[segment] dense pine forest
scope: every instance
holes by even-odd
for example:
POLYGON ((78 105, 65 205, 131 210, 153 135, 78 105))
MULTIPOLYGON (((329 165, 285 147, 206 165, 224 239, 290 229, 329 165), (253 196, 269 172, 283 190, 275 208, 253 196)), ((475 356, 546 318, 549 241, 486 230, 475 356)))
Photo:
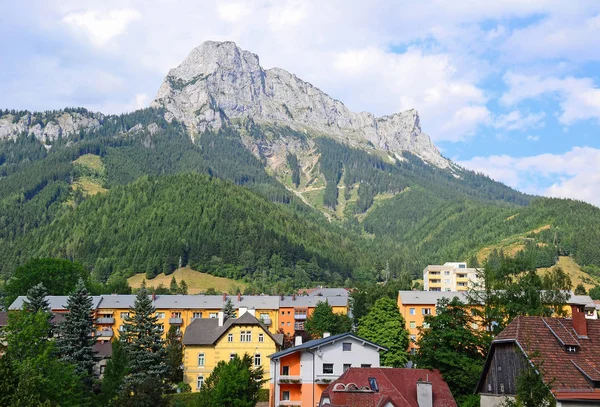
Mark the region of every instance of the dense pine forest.
MULTIPOLYGON (((287 281, 290 288, 314 284, 346 284, 394 278, 410 283, 428 263, 476 259, 483 249, 490 249, 505 241, 538 251, 538 266, 551 266, 559 255, 571 255, 580 266, 599 266, 600 209, 580 201, 528 197, 484 176, 457 167, 447 170, 436 168, 408 153, 398 160, 348 146, 330 138, 312 137, 318 162, 318 176, 324 180, 323 206, 334 209, 342 201, 347 202, 342 219, 328 220, 320 210, 301 200, 293 190, 301 184, 303 174, 299 157, 289 152, 284 160, 292 179, 288 188, 268 170, 263 152, 253 154, 243 143, 243 134, 259 141, 267 137, 294 137, 305 144, 306 136, 289 129, 246 123, 191 137, 183 126, 165 121, 161 110, 147 109, 118 116, 94 115, 102 123, 98 129, 62 137, 46 145, 27 134, 0 143, 0 279, 7 279, 17 267, 33 257, 60 257, 80 261, 97 281, 104 282, 114 273, 125 276, 145 272, 149 279, 161 272, 169 273, 184 265, 216 275, 251 281, 266 290, 273 282, 287 281), (348 200, 354 192, 358 199, 348 200)), ((42 125, 52 119, 59 111, 34 115, 42 125)), ((18 118, 27 112, 1 112, 18 118)), ((71 109, 79 114, 92 114, 82 109, 71 109)))

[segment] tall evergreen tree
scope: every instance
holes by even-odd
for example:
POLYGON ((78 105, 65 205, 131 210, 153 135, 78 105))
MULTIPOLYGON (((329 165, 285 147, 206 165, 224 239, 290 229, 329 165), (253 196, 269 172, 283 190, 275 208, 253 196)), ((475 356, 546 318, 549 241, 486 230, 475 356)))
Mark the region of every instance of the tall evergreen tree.
POLYGON ((235 309, 232 302, 230 298, 229 297, 223 306, 222 311, 224 314, 224 318, 227 319, 231 318, 235 318, 236 314, 235 309))
POLYGON ((102 383, 102 394, 101 399, 106 405, 116 406, 117 396, 123 387, 125 378, 128 370, 128 362, 126 353, 122 342, 119 338, 112 342, 112 354, 106 365, 106 367, 102 383))
POLYGON ((93 335, 93 328, 92 299, 89 295, 83 280, 80 279, 74 291, 69 295, 66 308, 68 312, 65 315, 65 320, 59 325, 59 337, 57 341, 58 349, 62 359, 68 363, 72 363, 75 367, 75 372, 81 376, 86 387, 91 388, 95 354, 93 348, 95 341, 93 335))
POLYGON ((49 301, 45 298, 48 294, 46 289, 43 283, 39 283, 27 290, 27 299, 23 302, 23 307, 26 311, 34 313, 39 311, 46 312, 50 312, 49 301))
POLYGON ((166 362, 168 370, 167 379, 171 384, 176 384, 183 381, 183 348, 180 334, 177 331, 176 326, 171 326, 167 334, 166 347, 166 362))
POLYGON ((144 397, 142 389, 148 389, 148 383, 153 382, 152 386, 157 387, 159 391, 164 389, 163 379, 167 372, 167 367, 165 363, 165 349, 163 345, 162 334, 155 314, 155 310, 146 288, 142 287, 137 294, 134 305, 130 310, 130 316, 125 319, 123 335, 125 348, 129 362, 129 373, 125 380, 125 393, 128 398, 144 397))

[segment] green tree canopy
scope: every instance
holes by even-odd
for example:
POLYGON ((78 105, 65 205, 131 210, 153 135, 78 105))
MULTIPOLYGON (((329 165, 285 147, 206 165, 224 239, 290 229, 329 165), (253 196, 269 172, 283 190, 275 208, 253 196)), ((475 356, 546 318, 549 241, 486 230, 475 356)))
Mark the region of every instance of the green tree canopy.
POLYGON ((177 332, 177 326, 172 325, 167 333, 166 344, 166 351, 167 379, 171 384, 176 385, 183 381, 183 348, 181 338, 181 334, 177 332))
POLYGON ((332 335, 348 332, 352 329, 352 320, 346 315, 338 314, 334 313, 332 308, 327 301, 324 302, 320 301, 317 304, 311 315, 306 319, 304 327, 307 333, 314 338, 321 338, 326 331, 332 335))
POLYGON ((235 318, 236 313, 232 302, 230 298, 227 298, 227 300, 225 303, 222 308, 222 312, 224 313, 224 319, 235 318))
POLYGON ((41 283, 43 284, 47 291, 48 295, 68 295, 75 287, 80 278, 87 279, 87 274, 82 265, 67 260, 59 259, 43 258, 45 259, 34 259, 29 261, 21 267, 17 268, 13 276, 8 280, 3 289, 5 293, 5 305, 8 307, 19 295, 26 295, 29 289, 41 283))
POLYGON ((439 369, 453 394, 459 403, 464 397, 472 395, 474 389, 479 379, 484 363, 489 341, 480 331, 472 327, 474 320, 464 303, 456 297, 450 301, 446 298, 439 301, 436 307, 436 316, 429 315, 425 316, 425 324, 420 330, 420 335, 417 342, 418 350, 415 359, 417 367, 424 368, 439 369))
POLYGON ((128 365, 127 356, 122 342, 119 337, 112 342, 112 354, 106 365, 106 367, 102 383, 101 400, 106 404, 110 406, 118 406, 118 397, 124 385, 124 381, 128 371, 128 365))
POLYGON ((254 407, 258 400, 259 391, 265 381, 263 378, 264 373, 262 367, 254 368, 252 357, 246 353, 241 359, 237 356, 228 362, 220 361, 216 366, 211 374, 206 380, 201 390, 200 395, 197 400, 197 407, 254 407))
POLYGON ((397 367, 403 367, 408 360, 408 355, 407 351, 409 343, 409 334, 405 327, 405 321, 400 313, 396 302, 387 297, 383 297, 376 301, 374 305, 366 315, 360 319, 357 331, 358 335, 388 349, 381 354, 381 363, 384 366, 397 367))
POLYGON ((574 291, 574 294, 577 295, 587 295, 587 291, 582 283, 579 283, 576 287, 574 291))

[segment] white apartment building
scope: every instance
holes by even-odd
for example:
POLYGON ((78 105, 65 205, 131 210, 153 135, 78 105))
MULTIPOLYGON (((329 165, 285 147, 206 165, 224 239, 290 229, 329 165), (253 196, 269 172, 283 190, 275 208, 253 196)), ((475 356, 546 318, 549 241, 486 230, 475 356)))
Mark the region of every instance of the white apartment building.
POLYGON ((477 268, 468 268, 466 262, 447 262, 442 265, 428 265, 423 271, 424 291, 465 291, 472 286, 478 281, 477 272, 477 268))

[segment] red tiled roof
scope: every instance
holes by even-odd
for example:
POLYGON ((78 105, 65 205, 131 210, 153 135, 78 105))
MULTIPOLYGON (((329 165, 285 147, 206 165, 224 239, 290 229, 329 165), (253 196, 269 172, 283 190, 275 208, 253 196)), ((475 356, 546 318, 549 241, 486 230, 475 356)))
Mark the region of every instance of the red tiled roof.
POLYGON ((528 358, 537 364, 542 364, 541 368, 544 381, 550 384, 558 399, 571 398, 573 394, 585 394, 585 398, 600 399, 600 388, 594 388, 592 381, 600 381, 600 320, 586 319, 587 329, 587 337, 578 336, 572 326, 572 319, 566 318, 517 317, 497 336, 494 342, 503 341, 516 341, 528 358), (576 346, 576 352, 568 352, 565 346, 576 346))
POLYGON ((326 388, 321 396, 330 398, 330 406, 335 407, 349 406, 372 407, 377 407, 385 405, 387 401, 391 401, 396 407, 418 407, 417 398, 417 381, 424 381, 432 383, 433 407, 456 407, 457 405, 446 383, 438 370, 383 368, 351 368, 326 388), (379 388, 379 392, 343 391, 333 390, 336 384, 341 383, 345 385, 353 382, 359 389, 369 385, 369 378, 375 378, 379 388))

